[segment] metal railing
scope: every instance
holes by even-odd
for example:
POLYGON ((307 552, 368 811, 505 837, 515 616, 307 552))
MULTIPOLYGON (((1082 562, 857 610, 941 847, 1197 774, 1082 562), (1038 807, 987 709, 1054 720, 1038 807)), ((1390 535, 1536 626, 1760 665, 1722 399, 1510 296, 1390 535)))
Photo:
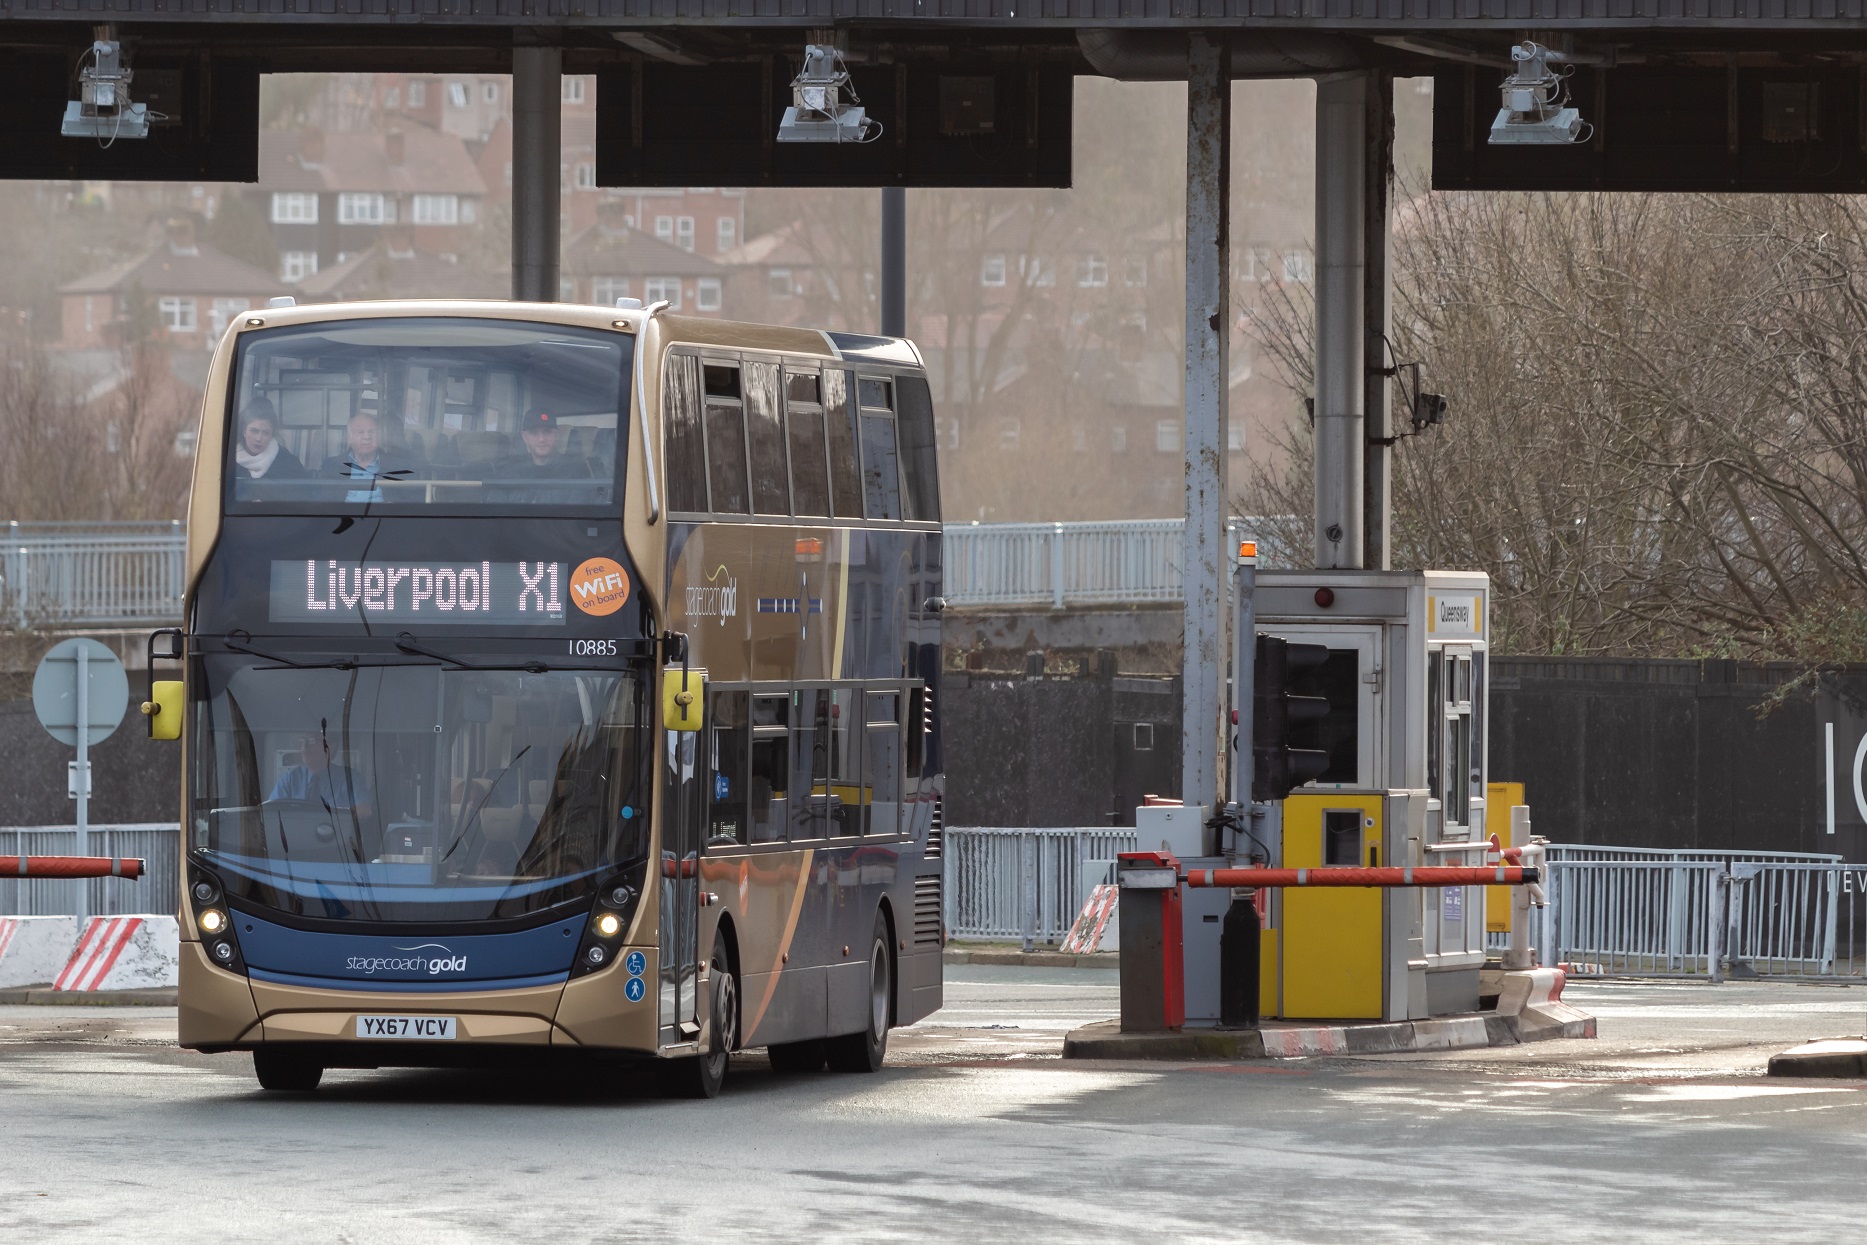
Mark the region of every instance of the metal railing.
MULTIPOLYGON (((1181 557, 1182 519, 1100 522, 1005 524, 955 524, 945 527, 943 547, 944 596, 955 606, 1020 605, 1061 609, 1067 606, 1178 603, 1182 598, 1181 557)), ((1228 545, 1262 527, 1267 533, 1279 525, 1236 518, 1228 523, 1228 545)), ((1268 563, 1277 562, 1275 551, 1266 549, 1259 556, 1268 563)))
POLYGON ((180 618, 185 574, 185 528, 178 521, 157 523, 44 523, 10 522, 0 527, 0 621, 19 628, 77 626, 134 626, 171 624, 180 618))
POLYGON ((1136 832, 1130 828, 946 828, 943 847, 945 920, 949 938, 1020 939, 1026 942, 1059 943, 1068 932, 1093 886, 1119 853, 1137 851, 1136 832))
POLYGON ((143 858, 147 869, 142 879, 132 881, 110 878, 75 880, 0 877, 0 916, 70 915, 76 913, 80 888, 87 888, 88 912, 93 915, 119 915, 129 913, 175 913, 179 907, 180 839, 176 823, 139 823, 89 826, 83 852, 79 853, 76 826, 55 826, 0 828, 0 855, 88 855, 143 858))
MULTIPOLYGON (((948 525, 944 535, 945 597, 956 606, 1037 606, 1059 609, 1071 606, 1178 603, 1181 599, 1181 519, 1102 522, 948 525)), ((9 523, 0 529, 0 620, 17 627, 162 625, 179 619, 185 572, 185 527, 176 523, 9 523)), ((1265 539, 1281 526, 1247 519, 1228 523, 1228 546, 1262 525, 1265 539)), ((1265 546, 1260 555, 1267 565, 1278 562, 1277 552, 1265 546)))

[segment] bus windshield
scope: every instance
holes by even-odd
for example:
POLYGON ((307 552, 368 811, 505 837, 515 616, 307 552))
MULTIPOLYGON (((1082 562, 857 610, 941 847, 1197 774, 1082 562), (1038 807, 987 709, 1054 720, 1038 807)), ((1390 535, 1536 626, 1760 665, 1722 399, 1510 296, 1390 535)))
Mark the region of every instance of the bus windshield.
POLYGON ((296 668, 246 656, 212 655, 199 659, 191 786, 191 846, 202 863, 218 872, 231 896, 265 909, 316 920, 451 923, 530 916, 586 896, 647 852, 648 712, 644 678, 630 670, 509 671, 359 662, 351 669, 296 668))
POLYGON ((226 503, 230 513, 338 513, 355 510, 482 513, 534 507, 593 509, 613 504, 633 342, 626 335, 544 324, 465 318, 359 318, 248 333, 240 339, 229 417, 226 503))

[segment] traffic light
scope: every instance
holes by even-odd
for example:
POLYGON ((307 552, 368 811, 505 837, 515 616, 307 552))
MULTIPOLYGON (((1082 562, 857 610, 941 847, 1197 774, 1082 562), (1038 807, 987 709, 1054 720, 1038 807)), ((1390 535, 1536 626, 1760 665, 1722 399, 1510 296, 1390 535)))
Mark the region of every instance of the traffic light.
POLYGON ((1274 636, 1256 636, 1253 691, 1253 767, 1252 800, 1262 802, 1283 800, 1293 789, 1317 778, 1329 768, 1330 758, 1326 751, 1291 746, 1293 737, 1307 738, 1303 728, 1326 717, 1331 709, 1326 698, 1292 694, 1290 689, 1307 673, 1323 665, 1330 651, 1323 645, 1292 643, 1274 636))

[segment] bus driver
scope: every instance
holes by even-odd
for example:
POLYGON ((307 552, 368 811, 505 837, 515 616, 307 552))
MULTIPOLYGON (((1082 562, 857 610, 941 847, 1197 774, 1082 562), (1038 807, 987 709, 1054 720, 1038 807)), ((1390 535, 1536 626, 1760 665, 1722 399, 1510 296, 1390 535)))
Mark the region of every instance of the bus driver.
POLYGON ((319 732, 306 731, 301 739, 301 763, 283 770, 267 798, 271 800, 298 800, 321 804, 326 810, 351 809, 360 817, 367 819, 371 814, 373 801, 367 784, 346 767, 332 764, 321 724, 319 732))

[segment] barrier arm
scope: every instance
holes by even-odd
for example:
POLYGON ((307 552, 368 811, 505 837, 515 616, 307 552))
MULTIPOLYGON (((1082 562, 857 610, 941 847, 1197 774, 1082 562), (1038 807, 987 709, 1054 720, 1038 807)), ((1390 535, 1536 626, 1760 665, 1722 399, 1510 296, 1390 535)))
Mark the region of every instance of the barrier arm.
POLYGON ((76 879, 107 877, 137 880, 143 877, 146 870, 146 861, 140 858, 83 857, 79 856, 0 856, 0 877, 76 879))

